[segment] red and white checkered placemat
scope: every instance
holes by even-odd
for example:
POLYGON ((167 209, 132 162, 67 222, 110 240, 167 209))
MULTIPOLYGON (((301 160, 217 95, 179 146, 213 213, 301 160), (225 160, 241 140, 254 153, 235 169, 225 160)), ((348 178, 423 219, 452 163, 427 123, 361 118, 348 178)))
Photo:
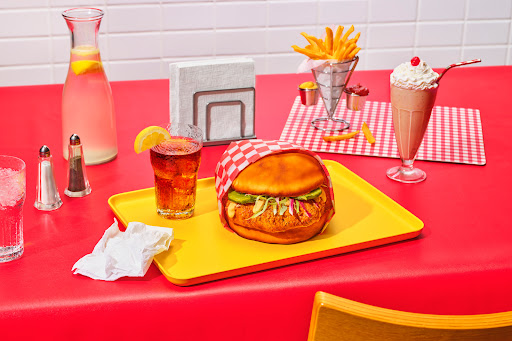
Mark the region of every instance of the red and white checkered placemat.
MULTIPOLYGON (((321 98, 316 106, 305 106, 301 104, 300 97, 297 97, 294 103, 280 138, 280 140, 299 145, 316 152, 323 152, 373 156, 399 158, 398 151, 394 136, 390 103, 367 101, 363 111, 354 111, 347 109, 345 99, 340 102, 334 117, 346 119, 352 126, 341 134, 361 129, 363 122, 367 123, 376 141, 373 145, 369 144, 361 131, 355 138, 333 142, 325 142, 321 137, 325 135, 337 135, 337 133, 323 132, 312 127, 311 122, 315 118, 327 116, 321 98)), ((482 165, 486 163, 480 114, 479 110, 475 109, 435 106, 421 146, 416 159, 423 160, 482 165)))

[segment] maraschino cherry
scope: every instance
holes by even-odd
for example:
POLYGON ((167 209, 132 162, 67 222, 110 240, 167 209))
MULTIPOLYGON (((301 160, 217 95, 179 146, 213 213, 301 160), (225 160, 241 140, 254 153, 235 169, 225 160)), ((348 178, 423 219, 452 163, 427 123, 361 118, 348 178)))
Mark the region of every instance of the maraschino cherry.
POLYGON ((420 58, 416 56, 412 58, 411 61, 411 65, 414 66, 418 66, 420 62, 420 58))

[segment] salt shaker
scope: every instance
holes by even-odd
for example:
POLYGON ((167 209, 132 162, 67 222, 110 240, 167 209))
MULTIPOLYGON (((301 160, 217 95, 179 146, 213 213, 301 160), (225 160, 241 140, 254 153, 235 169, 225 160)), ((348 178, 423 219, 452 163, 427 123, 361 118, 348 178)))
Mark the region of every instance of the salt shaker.
POLYGON ((38 166, 38 180, 36 186, 36 200, 34 205, 38 210, 49 211, 55 210, 61 207, 62 203, 55 180, 53 166, 53 159, 49 148, 45 144, 39 149, 38 166))
POLYGON ((65 194, 70 197, 82 197, 91 193, 91 188, 86 174, 85 161, 83 155, 83 148, 79 136, 74 134, 70 137, 68 151, 69 158, 68 161, 68 186, 65 191, 65 194))

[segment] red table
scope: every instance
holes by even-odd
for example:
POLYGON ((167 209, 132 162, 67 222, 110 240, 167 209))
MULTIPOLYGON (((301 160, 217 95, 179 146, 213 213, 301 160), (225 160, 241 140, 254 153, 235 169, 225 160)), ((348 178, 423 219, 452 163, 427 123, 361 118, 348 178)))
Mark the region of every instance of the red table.
MULTIPOLYGON (((324 158, 338 161, 379 189, 424 221, 425 227, 421 235, 416 239, 323 259, 189 287, 171 285, 153 264, 144 278, 124 278, 114 282, 103 282, 72 274, 71 267, 79 258, 90 252, 115 217, 106 203, 110 195, 152 186, 152 172, 148 154, 136 155, 133 150, 134 137, 143 127, 168 121, 168 80, 112 82, 117 114, 119 157, 111 163, 86 168, 93 192, 85 198, 71 199, 62 194, 66 184, 66 163, 61 156, 60 125, 60 104, 62 85, 0 88, 0 153, 21 157, 27 164, 27 200, 24 214, 25 254, 18 260, 0 265, 0 333, 5 340, 10 336, 19 339, 102 339, 170 337, 174 339, 306 340, 314 293, 320 290, 373 305, 415 312, 445 314, 470 314, 500 312, 512 309, 512 225, 508 216, 511 206, 510 192, 512 188, 510 151, 512 147, 510 109, 512 67, 467 67, 455 69, 443 79, 436 104, 481 109, 487 166, 475 166, 434 162, 417 162, 429 175, 425 182, 412 185, 399 184, 386 178, 385 170, 399 162, 395 159, 329 154, 319 154, 324 158), (38 149, 44 144, 50 147, 54 156, 56 179, 64 204, 58 211, 46 213, 34 209, 38 149)), ((279 139, 299 83, 313 78, 308 74, 257 76, 256 133, 258 138, 279 139)), ((355 71, 352 82, 362 82, 371 89, 370 100, 385 101, 389 99, 389 71, 355 71)), ((216 163, 226 146, 204 148, 200 177, 212 177, 216 163)))

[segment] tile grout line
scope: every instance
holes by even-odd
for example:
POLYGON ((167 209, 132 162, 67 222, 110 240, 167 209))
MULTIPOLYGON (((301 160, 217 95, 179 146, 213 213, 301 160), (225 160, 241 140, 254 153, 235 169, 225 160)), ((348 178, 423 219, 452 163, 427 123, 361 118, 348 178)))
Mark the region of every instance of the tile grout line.
POLYGON ((214 41, 213 46, 213 56, 211 56, 215 59, 217 58, 218 48, 218 36, 217 17, 217 10, 218 2, 217 0, 213 0, 214 21, 213 24, 212 31, 213 29, 213 37, 214 41))
MULTIPOLYGON (((269 31, 270 25, 270 4, 269 0, 266 0, 265 3, 266 24, 265 27, 265 57, 263 58, 264 62, 263 74, 268 74, 268 66, 269 60, 267 56, 269 55, 269 39, 270 35, 269 31)), ((253 66, 256 68, 256 65, 253 66)))
POLYGON ((167 71, 163 69, 169 66, 165 64, 164 57, 164 16, 163 5, 162 0, 159 0, 159 4, 160 14, 159 18, 160 22, 160 35, 159 33, 160 39, 160 75, 162 79, 166 78, 166 73, 167 71))
POLYGON ((55 71, 55 62, 53 37, 52 26, 51 24, 52 20, 51 21, 52 9, 50 3, 48 3, 47 7, 46 5, 48 16, 48 23, 47 21, 49 32, 49 41, 50 57, 51 75, 50 80, 52 84, 56 84, 55 71))
POLYGON ((507 41, 508 47, 505 57, 505 65, 511 65, 512 63, 511 51, 512 51, 512 7, 511 5, 510 16, 509 14, 510 23, 509 28, 508 37, 507 41))
POLYGON ((467 21, 469 10, 469 0, 465 0, 464 17, 464 21, 462 34, 462 38, 460 50, 459 55, 459 60, 462 61, 464 57, 465 46, 466 44, 467 21))
MULTIPOLYGON (((106 75, 110 82, 110 77, 112 74, 111 53, 110 44, 110 40, 111 34, 110 34, 110 23, 106 28, 105 37, 106 43, 105 41, 106 49, 106 62, 108 69, 109 70, 105 70, 106 75)), ((110 7, 107 3, 106 0, 104 0, 104 9, 105 15, 109 15, 110 11, 110 7)), ((99 48, 100 40, 100 36, 98 31, 98 46, 99 48)), ((103 63, 104 63, 103 59, 103 55, 101 58, 103 63)), ((100 50, 100 55, 101 53, 101 48, 100 50)))
POLYGON ((414 37, 414 41, 413 52, 414 56, 411 56, 411 58, 418 55, 418 45, 419 35, 418 31, 420 11, 420 6, 422 2, 422 0, 417 0, 416 5, 416 14, 415 23, 414 27, 415 27, 414 37))

